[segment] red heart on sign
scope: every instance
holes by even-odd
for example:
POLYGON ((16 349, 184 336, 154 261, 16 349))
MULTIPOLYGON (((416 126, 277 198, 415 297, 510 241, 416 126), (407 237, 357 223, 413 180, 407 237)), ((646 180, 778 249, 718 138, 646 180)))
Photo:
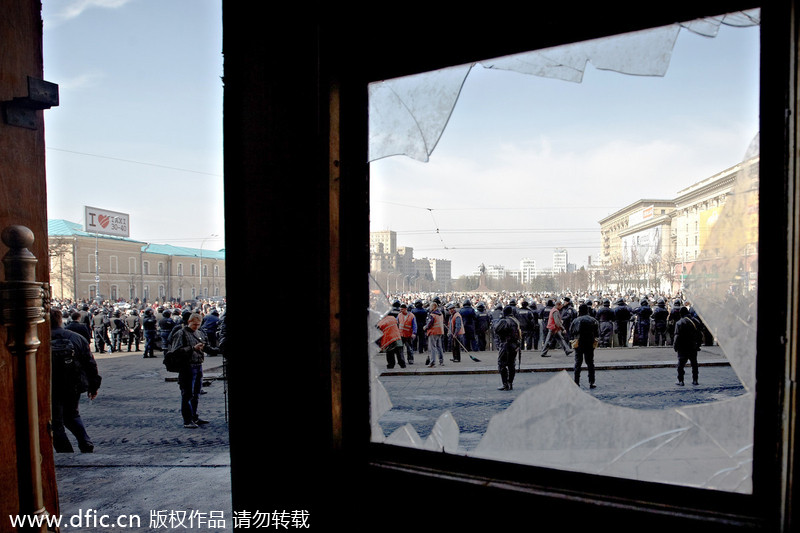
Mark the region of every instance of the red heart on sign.
POLYGON ((100 224, 104 229, 108 226, 110 217, 106 215, 98 215, 98 220, 100 224))

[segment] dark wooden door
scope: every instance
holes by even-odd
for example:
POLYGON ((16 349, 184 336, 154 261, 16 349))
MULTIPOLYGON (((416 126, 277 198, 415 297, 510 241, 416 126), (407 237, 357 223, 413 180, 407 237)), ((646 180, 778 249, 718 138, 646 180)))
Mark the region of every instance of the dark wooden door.
MULTIPOLYGON (((10 125, 4 111, 0 126, 0 231, 11 225, 23 225, 33 231, 34 241, 30 250, 38 260, 36 267, 36 282, 49 282, 47 231, 44 127, 43 118, 45 111, 37 110, 31 113, 32 122, 22 125, 10 125)), ((0 101, 5 102, 29 96, 29 79, 42 80, 43 74, 41 3, 36 0, 8 0, 3 2, 0 18, 0 101)), ((9 515, 30 512, 30 487, 18 465, 17 407, 14 394, 20 385, 20 364, 6 347, 7 329, 0 326, 0 428, 0 500, 0 514, 5 522, 9 515)), ((44 508, 51 514, 59 513, 51 439, 48 430, 50 415, 50 358, 40 354, 49 354, 49 332, 48 321, 38 324, 38 336, 41 341, 36 357, 41 469, 44 508)), ((0 242, 0 256, 4 256, 9 249, 0 242)), ((0 528, 5 531, 11 526, 6 522, 0 528)))

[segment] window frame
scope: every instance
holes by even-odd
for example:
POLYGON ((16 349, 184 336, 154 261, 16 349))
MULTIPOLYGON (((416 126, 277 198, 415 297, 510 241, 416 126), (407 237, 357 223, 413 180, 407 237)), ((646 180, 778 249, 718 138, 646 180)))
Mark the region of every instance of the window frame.
MULTIPOLYGON (((342 444, 365 456, 368 470, 374 475, 418 479, 450 485, 487 487, 524 496, 541 498, 555 506, 579 503, 614 511, 637 511, 667 517, 676 517, 739 528, 787 528, 790 487, 794 472, 794 434, 793 403, 797 391, 785 388, 786 378, 795 376, 798 259, 791 251, 792 235, 796 235, 797 203, 792 185, 796 179, 795 143, 792 124, 784 124, 788 108, 796 118, 796 87, 788 81, 797 70, 792 52, 792 1, 762 7, 761 68, 761 212, 770 212, 770 227, 787 227, 787 231, 770 234, 766 223, 759 226, 759 256, 761 265, 769 265, 775 272, 759 278, 758 308, 775 310, 775 314, 759 313, 758 352, 785 355, 758 359, 753 468, 753 495, 743 495, 497 462, 369 442, 369 430, 348 418, 333 427, 335 444, 338 431, 352 436, 342 444), (778 335, 775 331, 775 322, 788 326, 778 335), (782 176, 768 180, 763 176, 782 176)), ((348 154, 352 157, 366 154, 366 83, 483 59, 674 23, 667 17, 677 13, 678 21, 758 7, 750 2, 725 2, 701 7, 682 5, 644 21, 632 14, 607 25, 575 24, 572 31, 531 37, 525 46, 515 42, 504 49, 483 42, 458 52, 421 58, 390 57, 382 68, 353 81, 353 95, 341 90, 332 110, 333 130, 350 132, 330 155, 332 167, 346 143, 361 132, 361 146, 348 154), (361 124, 354 123, 340 112, 353 103, 361 124)), ((341 182, 332 189, 332 207, 340 215, 331 237, 342 247, 339 264, 355 259, 366 267, 356 275, 342 274, 344 287, 363 287, 361 298, 339 294, 342 306, 331 309, 338 313, 349 302, 355 302, 355 308, 367 308, 368 237, 353 243, 350 235, 364 236, 364 207, 358 203, 368 196, 369 183, 357 183, 351 191, 341 182)), ((333 353, 332 366, 342 365, 341 375, 333 374, 343 385, 340 405, 333 408, 351 406, 368 417, 368 370, 333 353)), ((348 348, 362 354, 366 348, 366 323, 360 314, 357 321, 343 319, 332 326, 332 335, 342 337, 342 352, 348 348)))

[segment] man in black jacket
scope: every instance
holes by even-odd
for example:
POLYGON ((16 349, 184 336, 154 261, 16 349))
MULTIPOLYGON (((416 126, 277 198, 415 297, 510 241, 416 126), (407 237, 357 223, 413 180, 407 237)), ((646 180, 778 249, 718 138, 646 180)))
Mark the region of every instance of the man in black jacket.
POLYGON ((503 318, 497 321, 495 328, 495 334, 498 339, 498 369, 501 377, 502 385, 498 390, 508 391, 513 389, 513 382, 515 375, 515 367, 516 359, 521 347, 522 337, 522 332, 519 321, 514 317, 514 307, 509 305, 504 307, 503 312, 503 318))
POLYGON ((630 307, 628 307, 624 299, 620 298, 617 302, 617 304, 614 310, 618 343, 620 347, 628 347, 628 332, 629 322, 632 317, 632 313, 630 307))
POLYGON ((675 333, 673 347, 677 353, 678 357, 677 375, 678 379, 676 385, 683 386, 684 382, 685 366, 688 360, 691 364, 692 374, 693 379, 692 384, 697 386, 699 373, 697 357, 697 353, 702 342, 702 337, 699 326, 695 320, 691 317, 689 309, 685 307, 680 307, 680 319, 675 326, 675 333))
POLYGON ((92 356, 90 346, 84 337, 77 333, 63 328, 63 317, 60 310, 51 307, 50 314, 52 370, 52 425, 54 449, 60 453, 71 453, 75 450, 67 436, 65 427, 76 437, 81 452, 90 453, 94 451, 94 446, 86 430, 79 412, 79 401, 83 393, 87 391, 90 401, 96 397, 101 381, 96 362, 92 356))
POLYGON ((87 326, 83 323, 81 315, 79 311, 73 310, 70 315, 71 321, 64 328, 72 331, 81 335, 86 338, 87 342, 91 342, 92 338, 91 332, 87 326))
POLYGON ((599 321, 588 314, 588 307, 585 303, 579 305, 578 316, 572 323, 570 327, 570 336, 573 340, 577 340, 579 344, 575 347, 574 364, 574 380, 577 385, 580 385, 580 377, 583 361, 586 361, 590 388, 595 388, 594 344, 595 340, 599 338, 599 321))

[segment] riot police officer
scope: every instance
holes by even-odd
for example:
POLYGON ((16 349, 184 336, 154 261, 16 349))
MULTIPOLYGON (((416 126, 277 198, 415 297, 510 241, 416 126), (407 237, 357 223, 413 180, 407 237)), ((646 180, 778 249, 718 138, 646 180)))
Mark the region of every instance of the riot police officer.
POLYGON ((135 351, 140 351, 140 343, 142 335, 141 326, 141 321, 137 309, 131 309, 125 319, 126 325, 130 333, 128 337, 127 350, 129 353, 131 350, 131 346, 135 344, 135 351))
POLYGON ((522 341, 521 348, 529 350, 534 349, 538 350, 538 346, 534 348, 534 339, 533 335, 534 331, 534 323, 538 321, 538 318, 534 312, 534 311, 529 308, 529 304, 527 300, 523 299, 517 317, 519 321, 522 333, 522 341))
MULTIPOLYGON (((422 299, 417 299, 414 303, 414 307, 409 310, 414 316, 419 329, 421 329, 427 323, 428 311, 423 305, 422 299)), ((427 336, 421 333, 418 333, 412 345, 412 347, 416 353, 424 353, 427 348, 427 336)))
POLYGON ((657 346, 664 346, 666 341, 667 321, 669 317, 669 312, 666 308, 666 304, 664 298, 659 298, 653 310, 652 314, 654 337, 654 344, 657 346))
POLYGON ((107 322, 104 315, 100 309, 95 309, 92 319, 92 328, 94 339, 95 352, 105 353, 107 334, 107 322))
POLYGON ((521 346, 522 338, 522 333, 519 322, 514 316, 514 308, 509 305, 502 309, 503 318, 499 319, 495 325, 495 333, 498 339, 498 369, 501 377, 502 385, 498 390, 508 391, 513 389, 513 382, 515 375, 515 368, 516 358, 521 346))
POLYGON ((622 347, 627 347, 629 321, 633 315, 630 308, 627 305, 624 298, 619 298, 614 309, 618 343, 622 347))
POLYGON ((602 301, 602 306, 597 309, 596 318, 599 323, 599 347, 611 347, 614 328, 615 315, 614 311, 610 306, 610 300, 606 298, 602 301))
POLYGON ((486 311, 486 307, 483 302, 479 302, 476 307, 476 318, 475 333, 479 352, 480 351, 485 351, 487 347, 487 335, 491 327, 491 318, 489 312, 486 311))
POLYGON ((476 313, 469 299, 465 299, 459 312, 462 318, 464 330, 465 330, 465 347, 472 351, 477 350, 476 329, 476 313))
POLYGON ((653 311, 647 299, 643 298, 640 303, 640 305, 634 312, 637 318, 636 325, 636 340, 635 344, 639 346, 647 346, 648 344, 650 327, 650 321, 653 311))

